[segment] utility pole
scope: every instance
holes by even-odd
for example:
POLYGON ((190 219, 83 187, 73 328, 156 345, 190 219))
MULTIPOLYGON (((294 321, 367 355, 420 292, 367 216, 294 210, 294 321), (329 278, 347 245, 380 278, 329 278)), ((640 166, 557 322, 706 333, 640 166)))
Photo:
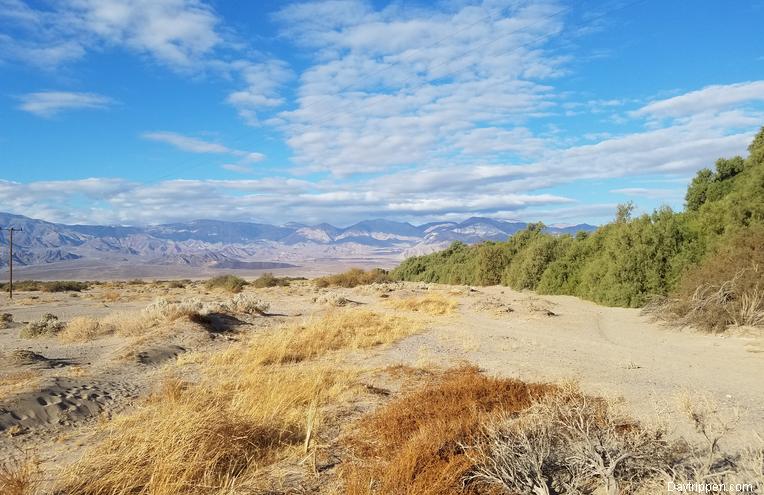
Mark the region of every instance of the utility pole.
POLYGON ((9 296, 11 300, 13 297, 13 236, 14 232, 24 231, 23 229, 12 227, 8 228, 4 228, 0 229, 1 230, 5 230, 9 232, 9 296))

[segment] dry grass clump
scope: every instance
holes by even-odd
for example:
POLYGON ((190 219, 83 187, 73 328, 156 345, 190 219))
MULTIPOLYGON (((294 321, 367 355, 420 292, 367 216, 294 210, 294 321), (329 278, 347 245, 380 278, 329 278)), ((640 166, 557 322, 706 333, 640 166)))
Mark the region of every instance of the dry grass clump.
POLYGON ((691 326, 708 331, 720 332, 731 326, 764 326, 764 228, 749 228, 733 237, 722 247, 700 264, 684 274, 677 289, 670 298, 655 301, 646 307, 646 311, 674 324, 691 326))
POLYGON ((21 460, 13 458, 6 461, 0 461, 0 492, 4 495, 36 495, 39 491, 43 481, 42 473, 39 466, 39 462, 28 457, 21 460))
POLYGON ((84 342, 107 335, 115 333, 115 326, 107 323, 100 322, 92 317, 84 316, 78 316, 67 322, 64 328, 57 336, 65 342, 84 342))
POLYGON ((101 296, 101 300, 104 302, 115 302, 119 300, 121 296, 121 293, 115 290, 106 290, 101 296))
POLYGON ((252 487, 252 493, 262 493, 247 483, 254 483, 262 469, 277 461, 302 453, 309 430, 315 432, 321 423, 320 405, 335 401, 353 382, 352 374, 334 369, 312 366, 296 367, 261 367, 251 361, 240 347, 206 362, 200 383, 192 385, 169 379, 161 390, 134 413, 117 418, 108 424, 105 440, 94 447, 78 462, 63 473, 63 479, 58 488, 62 493, 126 495, 141 493, 156 495, 227 493, 235 485, 252 487))
POLYGON ((30 322, 23 327, 20 332, 20 337, 24 338, 49 337, 54 336, 60 332, 64 327, 64 322, 59 321, 58 317, 50 313, 46 313, 37 322, 30 322))
POLYGON ((337 287, 352 288, 361 285, 369 285, 375 283, 382 283, 391 281, 387 271, 377 268, 367 271, 357 268, 352 268, 345 272, 338 274, 322 277, 315 279, 316 286, 320 288, 333 287, 337 287))
POLYGON ((353 460, 341 468, 341 476, 345 484, 345 494, 378 494, 397 493, 442 495, 472 493, 481 493, 468 486, 463 488, 462 481, 474 465, 462 445, 473 442, 480 431, 480 425, 491 412, 501 410, 510 413, 517 413, 531 406, 534 400, 554 390, 552 386, 527 384, 516 380, 486 377, 473 367, 464 367, 433 377, 419 388, 364 418, 357 424, 347 441, 353 460))
POLYGON ((394 299, 390 300, 390 305, 395 308, 409 311, 426 313, 433 316, 452 314, 458 307, 458 302, 454 299, 448 298, 441 295, 429 295, 421 297, 415 297, 399 299, 394 299))
POLYGON ((108 314, 99 321, 86 317, 75 318, 66 326, 61 335, 62 340, 72 342, 81 342, 115 333, 122 336, 134 336, 144 334, 148 329, 183 319, 196 322, 204 321, 207 316, 214 313, 221 313, 257 315, 265 314, 269 307, 269 304, 252 295, 239 293, 233 296, 227 301, 207 303, 195 298, 186 299, 179 301, 172 301, 162 298, 156 300, 141 311, 119 311, 108 314))
POLYGON ((208 280, 204 285, 209 289, 221 289, 231 293, 239 293, 248 283, 243 279, 234 275, 227 275, 217 276, 208 280))
POLYGON ((312 358, 338 349, 361 349, 394 342, 417 332, 420 328, 416 323, 404 318, 385 315, 366 310, 336 310, 328 313, 319 318, 311 319, 301 324, 283 327, 275 332, 257 339, 253 343, 253 359, 262 364, 297 362, 312 358))
POLYGON ((691 294, 655 302, 646 308, 646 312, 655 314, 672 323, 683 326, 692 326, 706 331, 721 332, 731 326, 764 326, 764 267, 757 266, 740 270, 732 278, 718 283, 705 283, 697 287, 691 294))
POLYGON ((13 322, 13 315, 10 313, 1 313, 0 316, 0 329, 4 329, 10 327, 13 322))
POLYGON ((507 492, 546 495, 557 493, 604 494, 632 493, 647 485, 660 486, 655 474, 675 464, 677 448, 666 439, 666 432, 657 428, 645 428, 620 412, 613 404, 605 400, 588 397, 572 387, 564 387, 554 394, 549 394, 518 415, 502 411, 486 422, 477 441, 470 446, 468 453, 475 465, 464 481, 498 489, 507 492))

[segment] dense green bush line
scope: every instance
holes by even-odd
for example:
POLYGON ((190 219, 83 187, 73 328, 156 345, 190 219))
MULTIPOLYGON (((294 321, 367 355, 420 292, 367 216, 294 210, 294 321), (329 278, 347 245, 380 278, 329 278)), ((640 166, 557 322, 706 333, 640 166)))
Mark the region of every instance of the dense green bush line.
POLYGON ((458 284, 488 285, 501 284, 517 289, 532 289, 544 294, 570 294, 612 306, 640 307, 656 296, 666 296, 678 287, 685 273, 734 239, 744 238, 747 232, 764 224, 764 127, 749 147, 749 156, 717 160, 714 169, 700 170, 687 189, 685 211, 676 213, 667 207, 633 218, 631 205, 620 205, 614 220, 590 234, 556 236, 543 232, 543 224, 533 224, 502 242, 487 242, 471 246, 456 242, 444 251, 407 259, 390 274, 393 279, 458 284))

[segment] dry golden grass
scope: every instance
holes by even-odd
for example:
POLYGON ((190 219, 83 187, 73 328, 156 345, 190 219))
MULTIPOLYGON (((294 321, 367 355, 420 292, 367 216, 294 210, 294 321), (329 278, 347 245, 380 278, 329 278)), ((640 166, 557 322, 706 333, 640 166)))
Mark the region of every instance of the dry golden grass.
POLYGON ((369 310, 334 310, 318 318, 308 320, 300 325, 291 325, 283 327, 270 334, 257 339, 253 343, 253 354, 252 359, 262 364, 297 362, 312 358, 333 350, 346 349, 361 349, 394 342, 415 333, 421 328, 417 323, 406 318, 384 315, 369 310))
POLYGON ((115 302, 119 300, 121 296, 120 292, 113 290, 107 290, 101 294, 101 300, 104 302, 115 302))
POLYGON ((395 493, 440 495, 489 492, 477 492, 471 487, 462 488, 462 479, 473 465, 461 446, 479 434, 482 422, 492 411, 501 410, 515 413, 530 407, 534 400, 551 391, 552 387, 545 385, 530 385, 516 380, 492 378, 480 374, 476 368, 464 367, 433 377, 412 393, 407 394, 359 421, 347 442, 354 460, 345 464, 341 472, 347 494, 378 494, 395 493))
POLYGON ((37 461, 27 457, 22 460, 12 459, 5 461, 0 461, 0 492, 4 495, 36 495, 39 491, 43 480, 39 465, 37 461))
POLYGON ((113 334, 115 330, 114 326, 110 324, 100 322, 92 317, 84 316, 80 316, 74 318, 68 322, 62 331, 57 336, 65 342, 85 342, 107 335, 113 334))
POLYGON ((100 320, 100 324, 105 326, 114 328, 114 332, 121 336, 134 336, 142 334, 151 326, 152 322, 148 319, 139 311, 117 311, 107 315, 100 320))
POLYGON ((454 299, 439 295, 429 295, 421 297, 415 297, 390 300, 389 304, 394 308, 404 310, 416 312, 420 312, 435 316, 452 314, 458 307, 458 302, 454 299))
POLYGON ((125 495, 139 493, 157 495, 218 493, 235 482, 239 485, 257 476, 259 470, 300 450, 305 439, 309 415, 319 400, 332 401, 347 388, 351 378, 347 373, 321 368, 292 368, 266 369, 252 366, 240 359, 218 365, 197 385, 186 385, 172 380, 135 413, 117 418, 109 424, 106 439, 65 472, 61 486, 65 493, 125 495))
POLYGON ((259 493, 257 486, 269 477, 262 472, 274 463, 304 454, 312 439, 320 435, 326 405, 334 405, 349 399, 349 391, 356 381, 354 372, 312 362, 296 366, 275 364, 308 359, 337 349, 362 348, 390 342, 411 333, 417 327, 407 320, 366 311, 334 312, 300 326, 285 327, 270 335, 257 338, 207 357, 192 360, 201 375, 197 384, 186 384, 174 378, 166 379, 163 387, 135 412, 118 417, 107 425, 105 440, 93 447, 82 459, 64 472, 59 488, 63 493, 124 495, 140 493, 153 495, 226 493, 235 484, 259 493))

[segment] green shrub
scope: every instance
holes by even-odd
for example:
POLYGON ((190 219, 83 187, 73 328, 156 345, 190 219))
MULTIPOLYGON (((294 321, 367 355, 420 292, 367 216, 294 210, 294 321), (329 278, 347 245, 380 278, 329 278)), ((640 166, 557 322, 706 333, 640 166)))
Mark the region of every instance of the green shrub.
POLYGON ((217 276, 207 281, 205 285, 209 289, 222 289, 232 293, 239 293, 247 283, 245 280, 237 276, 228 274, 228 275, 217 276))
POLYGON ((289 286, 290 282, 290 279, 286 277, 276 277, 271 273, 266 272, 261 275, 251 283, 255 288, 262 288, 282 286, 289 286))
MULTIPOLYGON (((31 291, 54 292, 61 292, 70 291, 79 292, 89 288, 90 284, 89 282, 70 281, 46 281, 48 282, 29 280, 24 280, 20 281, 15 281, 13 284, 14 291, 31 291)), ((2 283, 0 286, 4 291, 9 291, 9 283, 2 283)))
MULTIPOLYGON (((699 288, 706 290, 735 282, 736 291, 744 294, 749 314, 756 314, 758 287, 750 284, 762 274, 754 265, 743 267, 740 260, 751 259, 750 245, 763 241, 757 229, 764 229, 764 127, 749 147, 749 157, 717 160, 714 170, 702 169, 688 187, 685 212, 674 212, 668 206, 632 219, 633 204, 619 205, 614 220, 592 233, 579 233, 574 237, 552 235, 544 232, 543 224, 532 224, 501 242, 487 242, 471 246, 457 241, 443 251, 404 260, 391 274, 392 279, 455 284, 493 285, 499 283, 518 289, 534 289, 541 293, 574 295, 607 305, 637 307, 657 298, 664 298, 671 294, 674 299, 689 301, 699 288), (723 249, 726 244, 745 251, 731 254, 723 249)), ((720 326, 728 325, 733 317, 725 316, 720 326)), ((737 320, 756 321, 755 316, 746 319, 738 315, 737 320)))

